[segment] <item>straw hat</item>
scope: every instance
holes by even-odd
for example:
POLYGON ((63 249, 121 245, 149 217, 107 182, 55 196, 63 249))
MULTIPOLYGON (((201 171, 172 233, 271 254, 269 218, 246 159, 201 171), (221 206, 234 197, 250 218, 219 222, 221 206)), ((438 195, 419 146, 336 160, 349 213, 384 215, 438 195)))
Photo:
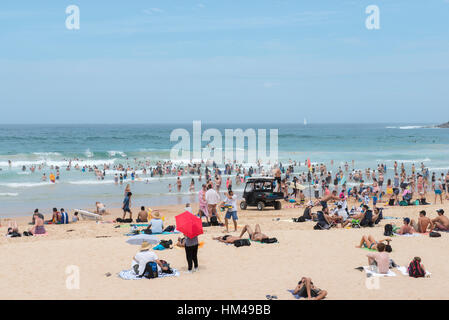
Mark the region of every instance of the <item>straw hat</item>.
POLYGON ((151 213, 152 217, 159 219, 160 218, 160 214, 159 211, 154 211, 151 213))
POLYGON ((150 248, 150 244, 148 242, 144 241, 143 241, 141 245, 140 251, 147 250, 150 248))

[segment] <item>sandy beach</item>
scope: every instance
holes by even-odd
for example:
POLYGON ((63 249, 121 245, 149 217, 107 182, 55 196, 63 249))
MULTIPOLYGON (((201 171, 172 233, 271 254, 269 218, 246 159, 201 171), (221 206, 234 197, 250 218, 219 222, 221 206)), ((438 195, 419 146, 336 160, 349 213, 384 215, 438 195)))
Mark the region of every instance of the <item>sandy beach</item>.
MULTIPOLYGON (((239 226, 260 224, 263 232, 279 240, 278 244, 262 244, 253 242, 251 246, 238 248, 211 239, 215 236, 222 235, 223 227, 207 227, 200 238, 205 244, 199 251, 199 272, 186 274, 187 267, 184 249, 176 248, 156 252, 158 257, 168 261, 172 266, 180 271, 180 276, 150 280, 122 280, 116 275, 119 271, 130 268, 132 257, 140 247, 126 244, 128 227, 115 228, 116 224, 86 221, 65 225, 46 225, 48 235, 39 237, 0 238, 0 246, 3 258, 0 268, 0 299, 196 299, 265 299, 266 294, 275 295, 280 299, 295 299, 287 290, 294 288, 301 276, 310 276, 318 287, 328 291, 328 299, 449 299, 448 266, 444 258, 449 242, 449 234, 444 232, 440 238, 431 238, 425 235, 414 237, 395 236, 392 242, 393 252, 389 255, 398 265, 407 266, 414 256, 420 256, 425 266, 432 274, 430 278, 413 279, 394 269, 395 277, 379 278, 378 288, 368 289, 366 274, 353 268, 367 265, 366 250, 355 248, 363 234, 372 234, 376 240, 383 238, 384 224, 393 222, 401 226, 402 220, 382 220, 377 227, 356 229, 333 229, 326 231, 313 230, 314 222, 296 223, 290 222, 291 218, 301 216, 303 209, 285 208, 279 211, 271 210, 258 211, 252 208, 245 211, 239 210, 239 226), (73 265, 78 266, 80 274, 80 288, 69 290, 66 286, 66 267, 73 265)), ((431 219, 436 216, 435 210, 441 207, 449 212, 449 205, 439 205, 400 207, 387 207, 384 216, 417 218, 419 210, 425 209, 431 219)), ((175 224, 174 216, 184 211, 182 205, 157 207, 165 217, 165 225, 175 224)), ((17 219, 21 233, 29 227, 30 217, 17 219)), ((120 215, 120 209, 112 209, 105 220, 111 220, 120 215)), ((2 218, 0 232, 6 234, 8 221, 2 218)), ((158 238, 176 240, 178 235, 159 235, 158 238)), ((199 204, 192 204, 195 212, 199 204)))

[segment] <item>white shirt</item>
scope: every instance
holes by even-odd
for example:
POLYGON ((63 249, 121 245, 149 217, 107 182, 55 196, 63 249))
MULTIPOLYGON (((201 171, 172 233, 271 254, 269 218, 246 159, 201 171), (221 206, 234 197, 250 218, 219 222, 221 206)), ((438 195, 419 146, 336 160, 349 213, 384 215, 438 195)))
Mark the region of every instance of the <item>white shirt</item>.
POLYGON ((237 211, 237 206, 236 202, 237 200, 237 196, 235 195, 233 195, 231 199, 227 197, 226 197, 225 201, 224 201, 226 205, 232 206, 232 208, 229 208, 228 211, 237 211))
POLYGON ((150 224, 151 222, 151 227, 152 233, 162 233, 163 231, 163 221, 161 219, 157 219, 153 218, 155 219, 151 219, 150 224))
POLYGON ((212 188, 207 191, 205 196, 207 204, 218 204, 220 201, 220 197, 218 193, 212 188))
POLYGON ((139 266, 138 271, 140 276, 144 272, 146 264, 149 262, 155 262, 158 258, 156 254, 154 252, 150 251, 142 251, 137 253, 134 259, 133 258, 132 266, 134 269, 134 265, 138 264, 139 266))

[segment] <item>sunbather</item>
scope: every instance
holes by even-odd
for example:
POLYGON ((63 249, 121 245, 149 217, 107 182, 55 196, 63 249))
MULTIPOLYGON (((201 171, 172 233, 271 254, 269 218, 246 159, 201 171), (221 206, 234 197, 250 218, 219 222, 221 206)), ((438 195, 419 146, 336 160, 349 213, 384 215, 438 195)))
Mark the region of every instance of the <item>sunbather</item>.
POLYGON ((8 226, 8 230, 6 236, 9 237, 21 237, 21 235, 18 228, 17 223, 16 221, 9 221, 8 226))
POLYGON ((415 229, 410 225, 410 219, 408 218, 404 218, 403 221, 403 225, 397 233, 401 235, 410 234, 411 234, 415 233, 415 229))
POLYGON ((410 224, 415 230, 416 232, 421 233, 426 233, 429 227, 429 231, 432 231, 433 227, 433 224, 430 218, 426 217, 426 211, 422 210, 419 214, 419 217, 417 222, 413 219, 411 219, 410 224))
POLYGON ((245 225, 240 235, 240 239, 247 231, 250 239, 250 240, 257 241, 261 241, 264 239, 268 239, 269 237, 261 232, 261 229, 259 224, 257 224, 255 225, 255 229, 254 233, 249 225, 245 225))
POLYGON ((387 238, 377 241, 376 241, 372 235, 367 235, 369 236, 364 235, 360 241, 360 245, 356 246, 356 248, 360 248, 365 247, 365 248, 377 250, 378 243, 382 243, 386 242, 385 251, 389 252, 393 251, 389 243, 393 240, 391 238, 387 238))
POLYGON ((319 289, 320 288, 315 287, 311 279, 312 278, 302 277, 297 286, 292 293, 295 295, 306 298, 310 300, 320 300, 325 298, 327 294, 327 291, 319 289))
POLYGON ((438 217, 432 220, 432 221, 437 229, 445 231, 449 231, 449 219, 445 216, 444 215, 444 211, 443 209, 439 209, 438 211, 437 209, 438 217))
POLYGON ((378 252, 369 253, 367 254, 369 266, 376 266, 377 268, 377 272, 382 274, 386 274, 389 272, 390 262, 389 256, 387 252, 385 252, 386 250, 386 245, 383 243, 378 243, 376 247, 378 252))
POLYGON ((217 240, 224 243, 228 243, 233 244, 236 240, 240 240, 241 238, 242 237, 237 237, 229 235, 223 235, 225 236, 215 237, 214 236, 213 240, 217 240))
POLYGON ((29 231, 32 235, 39 234, 45 234, 46 232, 44 225, 44 220, 37 214, 35 214, 34 217, 35 224, 34 225, 29 231))

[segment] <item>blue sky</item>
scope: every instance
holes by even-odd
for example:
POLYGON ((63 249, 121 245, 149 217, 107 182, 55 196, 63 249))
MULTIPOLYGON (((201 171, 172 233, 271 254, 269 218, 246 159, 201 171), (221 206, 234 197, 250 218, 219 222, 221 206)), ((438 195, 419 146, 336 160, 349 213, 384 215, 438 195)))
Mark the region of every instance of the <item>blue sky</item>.
POLYGON ((196 119, 211 122, 302 122, 305 116, 309 122, 439 122, 449 120, 449 0, 405 1, 270 0, 246 1, 222 0, 106 1, 98 0, 66 1, 43 1, 3 0, 0 5, 0 108, 2 112, 0 123, 111 123, 188 122, 196 119), (368 30, 365 26, 365 7, 373 4, 380 7, 380 30, 368 30), (66 7, 72 3, 80 7, 80 30, 66 30, 66 7))

